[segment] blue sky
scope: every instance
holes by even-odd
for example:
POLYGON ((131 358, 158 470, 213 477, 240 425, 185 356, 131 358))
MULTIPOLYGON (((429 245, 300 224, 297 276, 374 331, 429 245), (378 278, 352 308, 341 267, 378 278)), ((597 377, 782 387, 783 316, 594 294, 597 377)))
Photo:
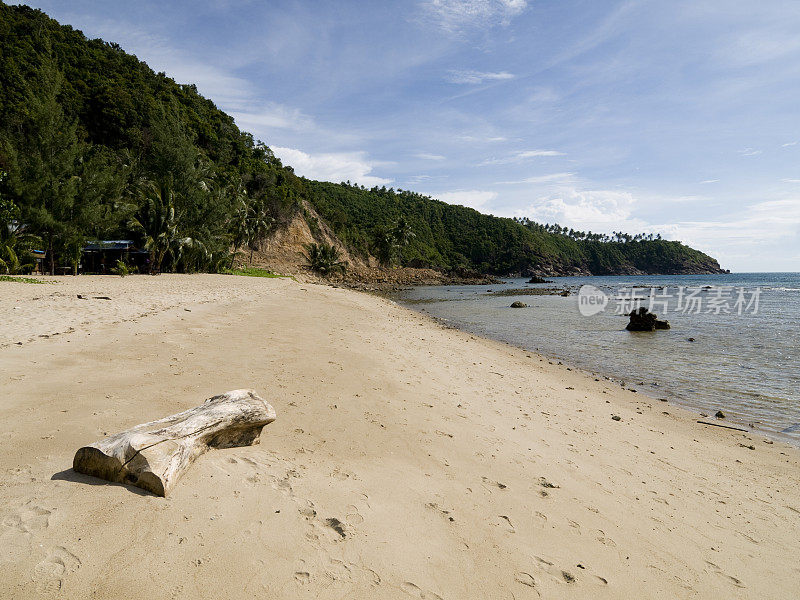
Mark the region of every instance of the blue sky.
POLYGON ((415 0, 404 2, 300 2, 241 0, 150 1, 46 0, 30 4, 91 36, 117 42, 158 71, 164 71, 181 83, 192 83, 302 175, 317 179, 410 189, 496 215, 525 217, 591 231, 657 232, 709 252, 734 271, 800 271, 800 5, 793 1, 675 0, 670 1, 554 0, 415 0))

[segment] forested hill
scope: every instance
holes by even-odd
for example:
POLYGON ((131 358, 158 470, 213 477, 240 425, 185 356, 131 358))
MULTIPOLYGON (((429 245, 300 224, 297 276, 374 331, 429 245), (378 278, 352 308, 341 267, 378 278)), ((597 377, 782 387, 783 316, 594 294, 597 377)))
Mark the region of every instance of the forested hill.
POLYGON ((581 274, 607 275, 614 274, 682 274, 723 272, 716 260, 679 242, 663 240, 652 236, 618 234, 614 237, 564 229, 556 225, 546 226, 529 221, 489 216, 467 207, 451 205, 413 192, 380 188, 367 189, 355 185, 309 181, 312 200, 318 212, 348 246, 363 253, 369 252, 379 257, 390 257, 392 252, 400 254, 404 263, 413 266, 436 266, 447 269, 463 268, 497 274, 541 274, 548 275, 581 274))
POLYGON ((38 10, 0 3, 0 216, 5 222, 0 232, 5 238, 9 223, 15 224, 5 245, 23 249, 32 241, 47 252, 48 267, 75 264, 86 239, 133 239, 151 252, 151 270, 215 270, 228 265, 232 247, 254 243, 273 229, 292 219, 308 191, 306 185, 274 157, 270 149, 236 127, 232 118, 198 93, 194 85, 180 85, 162 73, 157 73, 115 44, 86 38, 81 32, 59 24, 38 10))
POLYGON ((47 269, 77 265, 82 248, 89 239, 131 239, 149 251, 149 270, 217 270, 230 265, 237 249, 257 248, 261 242, 299 216, 308 219, 311 232, 321 231, 312 214, 303 207, 313 206, 352 253, 376 257, 385 265, 431 266, 446 270, 465 269, 497 274, 520 273, 688 273, 720 271, 716 260, 674 241, 620 238, 616 240, 485 215, 410 192, 307 181, 282 164, 267 147, 236 127, 232 118, 198 93, 194 85, 181 85, 109 42, 88 39, 78 30, 58 24, 40 11, 23 6, 9 6, 0 1, 0 272, 25 271, 33 249, 45 250, 47 269))

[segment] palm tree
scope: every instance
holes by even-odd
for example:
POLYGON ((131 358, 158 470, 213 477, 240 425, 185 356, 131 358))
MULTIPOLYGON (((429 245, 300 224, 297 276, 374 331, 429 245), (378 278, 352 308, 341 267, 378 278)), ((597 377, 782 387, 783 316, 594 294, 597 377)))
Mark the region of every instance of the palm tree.
POLYGON ((180 258, 184 248, 199 242, 189 237, 181 236, 179 232, 180 217, 176 212, 174 204, 174 193, 169 183, 156 184, 148 181, 144 186, 144 197, 143 202, 136 214, 129 222, 129 227, 143 236, 144 240, 144 247, 150 254, 150 274, 159 273, 166 257, 171 254, 175 263, 180 258))
POLYGON ((269 215, 264 203, 249 199, 244 186, 240 183, 234 188, 235 202, 235 210, 231 225, 232 229, 233 246, 231 257, 231 266, 239 248, 246 247, 250 250, 249 262, 252 263, 253 253, 273 225, 275 220, 269 215))
POLYGON ((410 242, 416 235, 409 224, 403 216, 397 222, 391 233, 394 240, 394 242, 399 249, 399 255, 401 266, 403 260, 402 251, 404 247, 410 243, 410 242))
POLYGON ((311 243, 305 245, 306 252, 305 257, 308 262, 308 267, 326 277, 334 273, 343 273, 346 269, 346 263, 341 260, 341 255, 339 249, 332 245, 323 243, 321 244, 311 243))
POLYGON ((36 236, 25 231, 25 227, 15 221, 7 224, 0 224, 0 273, 9 274, 17 274, 32 270, 35 266, 35 262, 30 253, 33 245, 41 240, 36 236))
POLYGON ((396 248, 395 238, 392 232, 382 225, 373 232, 373 250, 380 263, 385 266, 390 266, 393 260, 396 248))
MULTIPOLYGON (((30 254, 34 244, 41 242, 40 238, 26 231, 26 226, 18 221, 19 209, 13 202, 0 196, 0 273, 9 274, 17 274, 33 268, 35 264, 30 254)), ((0 171, 0 183, 5 177, 7 173, 0 171)))

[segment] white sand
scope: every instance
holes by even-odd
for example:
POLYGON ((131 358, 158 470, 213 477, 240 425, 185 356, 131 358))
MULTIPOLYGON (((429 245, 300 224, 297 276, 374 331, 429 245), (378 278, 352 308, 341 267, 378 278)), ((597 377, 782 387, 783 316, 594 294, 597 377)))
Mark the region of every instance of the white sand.
POLYGON ((348 291, 285 280, 201 275, 146 277, 62 277, 49 286, 0 282, 0 423, 0 561, 2 598, 445 598, 798 598, 800 589, 800 451, 756 436, 700 425, 693 414, 541 359, 533 354, 451 330, 384 300, 348 291), (73 473, 70 468, 75 449, 105 435, 194 406, 210 395, 241 387, 252 387, 277 408, 278 420, 265 428, 259 446, 210 452, 199 459, 167 500, 73 473), (344 537, 335 531, 328 518, 342 522, 344 537), (77 294, 112 298, 79 300, 77 294))

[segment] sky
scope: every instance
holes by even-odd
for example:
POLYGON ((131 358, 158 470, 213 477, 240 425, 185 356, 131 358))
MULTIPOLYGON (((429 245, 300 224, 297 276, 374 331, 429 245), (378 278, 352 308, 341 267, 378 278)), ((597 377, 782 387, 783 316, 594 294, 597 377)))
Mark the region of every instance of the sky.
POLYGON ((680 0, 444 0, 301 2, 277 0, 42 0, 28 3, 89 36, 113 41, 180 83, 191 83, 301 175, 314 179, 409 189, 498 216, 521 217, 596 232, 661 233, 709 253, 733 271, 800 271, 800 6, 796 1, 680 0))

